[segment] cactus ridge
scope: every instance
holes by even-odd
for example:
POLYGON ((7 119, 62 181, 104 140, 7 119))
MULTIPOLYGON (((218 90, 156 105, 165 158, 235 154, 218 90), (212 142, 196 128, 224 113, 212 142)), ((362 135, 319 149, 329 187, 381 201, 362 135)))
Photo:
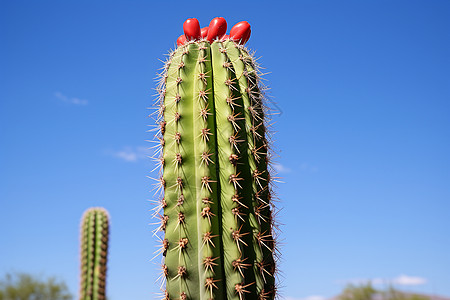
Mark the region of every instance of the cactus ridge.
POLYGON ((275 244, 276 232, 273 185, 275 178, 270 164, 271 158, 269 127, 264 93, 265 87, 261 82, 261 73, 254 55, 244 45, 232 40, 216 40, 211 43, 204 38, 191 40, 171 51, 159 77, 155 116, 157 148, 154 155, 160 171, 155 188, 158 199, 154 215, 159 219, 156 234, 161 243, 155 254, 163 256, 160 276, 163 299, 225 299, 232 300, 255 299, 275 299, 277 288, 276 263, 279 253, 275 244))
POLYGON ((88 209, 84 212, 81 223, 81 263, 80 300, 105 300, 107 257, 108 243, 109 227, 109 215, 105 209, 96 207, 88 209))

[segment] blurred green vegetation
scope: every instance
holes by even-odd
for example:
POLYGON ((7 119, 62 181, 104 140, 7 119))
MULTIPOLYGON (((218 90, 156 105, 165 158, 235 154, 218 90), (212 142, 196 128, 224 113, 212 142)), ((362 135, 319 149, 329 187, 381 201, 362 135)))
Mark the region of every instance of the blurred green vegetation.
POLYGON ((346 287, 342 293, 338 296, 338 300, 431 300, 427 297, 422 295, 416 294, 411 294, 400 291, 391 286, 387 290, 383 290, 375 289, 370 282, 369 283, 360 285, 353 285, 351 284, 346 287))
POLYGON ((66 285, 63 281, 58 281, 55 277, 43 278, 24 273, 17 273, 11 274, 7 273, 3 278, 0 278, 0 300, 72 300, 73 296, 70 294, 66 285))

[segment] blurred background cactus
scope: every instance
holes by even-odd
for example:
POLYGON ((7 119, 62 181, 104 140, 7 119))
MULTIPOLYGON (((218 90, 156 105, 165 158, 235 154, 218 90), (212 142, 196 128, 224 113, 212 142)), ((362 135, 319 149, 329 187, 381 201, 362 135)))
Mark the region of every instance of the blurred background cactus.
POLYGON ((109 216, 107 211, 103 208, 94 207, 87 210, 83 215, 81 223, 81 267, 80 300, 102 300, 106 299, 105 293, 106 283, 107 257, 108 244, 109 226, 109 216))
POLYGON ((162 265, 163 299, 272 299, 276 296, 275 273, 276 250, 273 231, 274 225, 272 181, 268 167, 270 162, 266 110, 258 65, 254 57, 244 45, 250 36, 250 25, 245 21, 237 24, 226 34, 227 23, 224 18, 214 18, 208 27, 201 29, 197 19, 188 19, 183 25, 184 33, 177 41, 178 47, 171 53, 162 73, 159 86, 158 115, 158 139, 161 147, 157 152, 157 158, 162 170, 157 189, 162 193, 156 215, 160 217, 159 230, 163 232, 160 251, 165 258, 162 265))

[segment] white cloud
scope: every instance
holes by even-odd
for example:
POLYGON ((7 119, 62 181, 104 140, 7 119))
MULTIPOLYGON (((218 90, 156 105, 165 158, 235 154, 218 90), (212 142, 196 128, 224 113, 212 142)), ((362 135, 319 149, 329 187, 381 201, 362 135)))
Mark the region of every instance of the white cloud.
POLYGON ((148 148, 144 147, 131 147, 127 146, 118 151, 114 151, 110 150, 106 152, 113 156, 128 162, 136 162, 140 160, 147 159, 150 154, 150 152, 148 148))
POLYGON ((273 164, 273 168, 279 173, 287 173, 291 172, 291 169, 287 167, 285 167, 285 166, 278 163, 274 163, 276 164, 273 164))
POLYGON ((307 172, 316 173, 319 171, 318 167, 311 165, 308 163, 302 163, 300 166, 300 170, 307 172))
POLYGON ((424 278, 420 277, 409 276, 405 275, 400 275, 392 280, 393 283, 399 285, 421 285, 426 283, 428 281, 424 278))
POLYGON ((64 102, 76 105, 86 105, 88 104, 88 100, 78 98, 74 97, 69 97, 65 95, 60 92, 55 92, 54 95, 56 98, 64 102))
POLYGON ((293 297, 287 297, 282 300, 325 300, 326 298, 326 297, 319 295, 310 295, 312 296, 303 297, 305 298, 293 297))
POLYGON ((399 285, 410 285, 408 286, 421 285, 427 283, 427 279, 422 277, 418 277, 405 275, 401 275, 394 278, 374 278, 368 279, 360 278, 341 281, 339 281, 340 283, 349 284, 356 284, 354 285, 364 284, 369 282, 373 284, 374 285, 384 285, 388 284, 399 285))

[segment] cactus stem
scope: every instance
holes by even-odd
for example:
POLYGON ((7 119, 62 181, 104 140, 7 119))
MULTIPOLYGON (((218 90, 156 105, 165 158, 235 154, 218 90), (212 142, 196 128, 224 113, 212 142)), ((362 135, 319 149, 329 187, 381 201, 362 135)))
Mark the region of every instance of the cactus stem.
POLYGON ((164 264, 168 266, 167 272, 162 265, 162 279, 166 278, 166 300, 197 300, 216 299, 243 300, 247 298, 265 300, 274 300, 274 266, 277 248, 273 240, 274 228, 272 194, 273 183, 277 179, 268 171, 271 151, 267 145, 271 140, 266 124, 267 115, 257 62, 245 47, 232 40, 222 39, 222 35, 215 41, 189 40, 169 54, 169 62, 165 62, 156 90, 158 110, 154 115, 158 123, 156 157, 163 166, 163 175, 158 179, 157 192, 163 192, 166 202, 163 215, 159 214, 162 203, 155 210, 159 217, 159 229, 165 232, 166 241, 170 240, 171 246, 162 246, 157 250, 164 255, 164 264))
POLYGON ((109 222, 109 216, 106 210, 102 208, 90 208, 84 212, 81 223, 82 224, 81 233, 81 263, 80 300, 95 299, 100 300, 105 298, 106 277, 109 222))

